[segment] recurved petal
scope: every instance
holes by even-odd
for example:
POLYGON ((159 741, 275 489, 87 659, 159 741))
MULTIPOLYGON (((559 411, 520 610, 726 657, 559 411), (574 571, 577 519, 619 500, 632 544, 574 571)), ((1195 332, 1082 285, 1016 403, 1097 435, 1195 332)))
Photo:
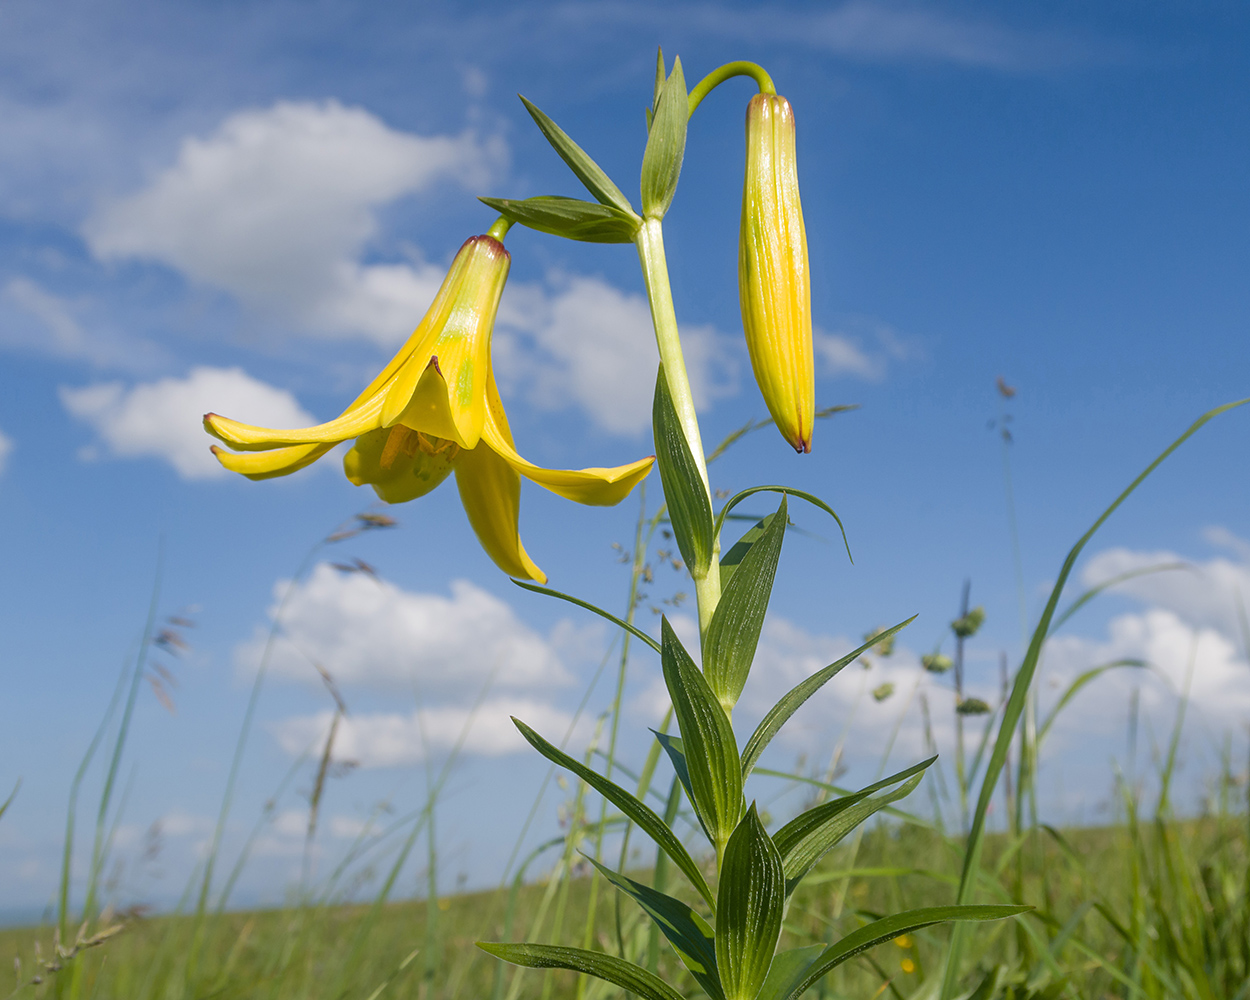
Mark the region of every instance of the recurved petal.
POLYGON ((333 445, 379 427, 383 401, 382 396, 374 396, 359 404, 355 404, 337 418, 329 422, 302 429, 269 429, 246 424, 212 413, 206 414, 203 419, 205 430, 235 449, 245 451, 262 451, 294 445, 327 443, 333 445))
POLYGON ((546 576, 528 556, 519 537, 518 523, 519 517, 520 477, 502 458, 488 448, 480 447, 461 454, 455 468, 456 480, 462 503, 471 524, 483 548, 501 570, 512 576, 546 583, 546 576))
POLYGON ((613 505, 621 501, 649 473, 655 458, 650 456, 630 464, 611 468, 593 467, 580 470, 556 470, 540 467, 520 456, 515 449, 505 413, 492 375, 488 389, 488 410, 483 432, 483 443, 494 451, 517 473, 569 500, 588 505, 613 505))
POLYGON ((292 473, 314 462, 334 447, 335 442, 321 444, 302 445, 273 449, 262 453, 236 454, 214 445, 210 449, 226 470, 239 473, 253 480, 259 480, 278 477, 292 473))

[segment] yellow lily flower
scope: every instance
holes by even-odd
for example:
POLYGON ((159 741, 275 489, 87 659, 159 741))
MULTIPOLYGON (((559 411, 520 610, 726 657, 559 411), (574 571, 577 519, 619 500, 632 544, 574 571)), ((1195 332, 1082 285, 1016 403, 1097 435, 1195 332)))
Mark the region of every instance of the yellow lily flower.
POLYGON ((434 301, 414 333, 387 366, 337 419, 307 429, 279 430, 251 426, 209 412, 203 419, 206 430, 236 451, 211 447, 223 467, 256 480, 289 474, 317 460, 342 441, 356 439, 343 461, 347 478, 356 485, 370 484, 386 503, 406 502, 429 493, 454 471, 462 503, 483 548, 504 573, 545 583, 546 576, 527 555, 518 534, 520 475, 570 500, 589 505, 618 504, 651 469, 653 456, 618 467, 552 471, 530 463, 517 453, 491 368, 490 342, 499 301, 509 271, 510 256, 498 240, 486 234, 467 240, 458 253, 434 301))
POLYGON ((807 247, 797 179, 794 114, 788 100, 778 95, 759 93, 749 103, 746 120, 747 151, 739 252, 740 303, 748 350, 756 380, 768 408, 784 438, 800 453, 810 452, 814 417, 814 365, 807 247))

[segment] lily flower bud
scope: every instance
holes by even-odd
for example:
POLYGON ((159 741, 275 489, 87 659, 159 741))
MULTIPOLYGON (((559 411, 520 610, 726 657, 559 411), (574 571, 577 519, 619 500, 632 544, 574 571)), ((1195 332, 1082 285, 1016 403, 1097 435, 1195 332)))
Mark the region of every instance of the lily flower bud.
POLYGON ((808 254, 797 179, 794 114, 788 100, 778 95, 759 93, 749 102, 746 119, 747 150, 739 251, 739 288, 743 324, 753 371, 769 411, 785 439, 800 453, 810 452, 814 415, 814 371, 808 254))

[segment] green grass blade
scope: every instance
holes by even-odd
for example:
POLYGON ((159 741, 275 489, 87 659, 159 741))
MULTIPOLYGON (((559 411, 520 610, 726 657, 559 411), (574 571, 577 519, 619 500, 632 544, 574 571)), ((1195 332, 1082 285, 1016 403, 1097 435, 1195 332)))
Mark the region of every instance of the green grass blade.
POLYGON ((554 121, 523 96, 518 95, 528 112, 555 150, 596 199, 602 204, 614 207, 624 213, 635 214, 628 199, 602 169, 554 121))
POLYGON ((797 710, 829 680, 873 646, 892 636, 913 621, 916 616, 912 617, 877 635, 850 653, 812 675, 793 688, 770 709, 747 742, 741 757, 741 768, 744 780, 754 768, 761 754, 771 740, 797 710))
POLYGON ((877 920, 858 929, 824 950, 810 968, 797 987, 784 1000, 794 1000, 822 977, 847 960, 877 945, 935 924, 954 921, 983 921, 1003 919, 1031 910, 1030 906, 983 904, 979 905, 956 905, 922 908, 908 911, 877 920))
POLYGON ((665 616, 662 620, 662 662, 664 676, 681 733, 694 806, 712 837, 719 859, 742 814, 743 802, 740 760, 733 731, 728 718, 705 678, 682 645, 665 616))
POLYGON ((1180 562, 1173 562, 1131 570, 1117 575, 1089 589, 1082 594, 1063 612, 1054 619, 1049 632, 1053 634, 1086 604, 1105 591, 1119 584, 1141 576, 1162 572, 1177 570, 1195 570, 1191 564, 1180 562))
POLYGON ((661 646, 656 640, 632 624, 621 619, 607 611, 581 599, 544 586, 516 579, 511 579, 514 584, 524 589, 556 598, 581 607, 609 621, 628 632, 648 645, 657 653, 661 653, 661 646))
POLYGON ((717 970, 714 932, 704 919, 688 905, 666 894, 613 871, 593 859, 588 857, 603 876, 617 888, 634 899, 659 927, 684 965, 712 1000, 726 1000, 717 970))
MULTIPOLYGON (((986 815, 1023 711, 1028 693, 1063 590, 1079 556, 1093 536, 1126 499, 1179 447, 1209 421, 1226 412, 1250 402, 1249 398, 1220 406, 1205 413, 1153 460, 1104 511, 1069 551, 1035 630, 1011 691, 991 757, 984 776, 966 847, 957 901, 964 904, 972 892, 983 846, 986 815)), ((961 959, 962 935, 956 927, 948 951, 940 998, 946 1000, 953 996, 961 959)))
POLYGON ((547 759, 574 773, 616 806, 654 841, 686 875, 694 887, 711 907, 715 905, 714 896, 698 866, 672 830, 647 806, 628 791, 556 748, 524 723, 514 717, 513 722, 526 740, 547 759))
POLYGON ((619 958, 604 953, 578 948, 525 943, 521 944, 479 942, 477 947, 507 962, 531 968, 555 968, 571 970, 605 980, 647 1000, 683 1000, 682 996, 656 976, 642 968, 619 958))
POLYGON ((723 589, 703 642, 703 669, 710 686, 727 711, 737 702, 749 674, 770 599, 787 523, 787 500, 783 493, 778 510, 766 520, 766 527, 758 541, 752 545, 723 589))
POLYGON ((766 980, 781 931, 785 899, 785 877, 779 852, 760 822, 753 802, 729 839, 725 849, 718 890, 718 902, 715 935, 717 965, 726 1000, 754 1000, 766 980))
POLYGON ((1140 659, 1124 658, 1086 670, 1075 678, 1048 714, 1038 731, 1037 742, 1039 748, 1061 712, 1083 688, 1103 674, 1113 669, 1125 667, 1147 668, 1148 664, 1140 659))

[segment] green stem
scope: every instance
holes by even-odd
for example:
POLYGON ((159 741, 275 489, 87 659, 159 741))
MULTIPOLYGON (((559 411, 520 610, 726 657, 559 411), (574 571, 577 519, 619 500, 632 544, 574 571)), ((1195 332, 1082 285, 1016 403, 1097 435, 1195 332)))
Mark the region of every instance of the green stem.
POLYGON ((487 231, 487 235, 501 242, 502 242, 513 224, 512 221, 501 215, 496 220, 487 231))
POLYGON ((715 87, 729 79, 739 76, 748 76, 755 80, 761 93, 775 94, 776 90, 772 80, 768 73, 759 65, 748 61, 735 61, 726 64, 713 71, 701 80, 689 94, 689 114, 693 114, 701 102, 715 87))
MULTIPOLYGON (((670 394, 681 426, 699 471, 703 486, 711 503, 712 498, 696 411, 682 351, 666 261, 661 220, 650 218, 644 221, 635 238, 640 259, 658 347, 670 394)), ((705 633, 720 597, 719 542, 718 537, 713 544, 713 556, 707 573, 702 579, 694 577, 701 635, 705 633)))

